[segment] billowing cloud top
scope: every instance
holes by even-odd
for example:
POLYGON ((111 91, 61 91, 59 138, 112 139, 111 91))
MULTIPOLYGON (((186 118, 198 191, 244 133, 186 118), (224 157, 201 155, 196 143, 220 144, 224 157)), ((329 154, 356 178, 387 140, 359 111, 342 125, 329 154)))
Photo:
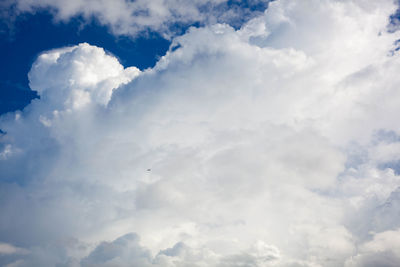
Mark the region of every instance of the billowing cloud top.
POLYGON ((77 108, 85 105, 93 101, 100 104, 107 105, 111 97, 113 89, 124 83, 131 81, 139 72, 138 68, 132 67, 125 69, 120 64, 117 59, 112 56, 105 54, 104 50, 83 43, 75 47, 71 47, 47 52, 40 55, 34 64, 29 74, 30 86, 32 90, 37 91, 43 101, 48 101, 52 104, 62 101, 63 107, 77 108))
POLYGON ((134 67, 124 69, 116 59, 99 48, 85 44, 45 52, 38 57, 29 73, 30 87, 42 96, 20 112, 0 116, 1 139, 0 160, 1 191, 0 196, 0 263, 6 266, 230 266, 400 266, 400 125, 398 120, 400 95, 400 60, 396 45, 400 33, 387 31, 390 16, 397 8, 391 0, 374 2, 361 0, 348 1, 322 0, 293 1, 280 0, 272 2, 264 14, 256 17, 237 30, 226 24, 216 24, 200 28, 191 28, 186 34, 174 38, 169 52, 153 68, 141 72, 134 67))

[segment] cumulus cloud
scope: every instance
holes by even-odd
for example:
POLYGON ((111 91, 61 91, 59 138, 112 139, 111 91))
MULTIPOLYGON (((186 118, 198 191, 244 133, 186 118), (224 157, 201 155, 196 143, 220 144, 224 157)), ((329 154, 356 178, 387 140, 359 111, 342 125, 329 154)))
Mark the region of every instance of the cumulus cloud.
POLYGON ((37 92, 43 101, 48 101, 54 105, 58 100, 62 100, 63 108, 78 108, 93 102, 105 105, 109 102, 113 89, 117 88, 120 84, 129 82, 140 73, 136 67, 131 67, 124 69, 114 56, 106 55, 104 50, 93 47, 85 43, 77 47, 73 47, 50 51, 40 55, 34 64, 29 74, 30 85, 31 89, 37 92))
POLYGON ((6 114, 0 118, 1 138, 0 162, 1 176, 0 208, 3 215, 0 224, 0 242, 23 249, 26 253, 0 256, 1 264, 19 266, 242 266, 371 266, 400 263, 397 248, 400 179, 398 164, 400 136, 398 118, 400 54, 393 52, 400 33, 386 31, 390 16, 397 8, 391 0, 377 4, 362 0, 346 1, 310 0, 301 2, 281 0, 271 3, 265 13, 251 20, 237 30, 225 24, 190 29, 186 34, 174 38, 170 49, 155 67, 141 72, 133 67, 124 69, 113 56, 107 54, 100 48, 85 44, 45 52, 38 57, 29 73, 30 87, 42 96, 20 112, 6 114))

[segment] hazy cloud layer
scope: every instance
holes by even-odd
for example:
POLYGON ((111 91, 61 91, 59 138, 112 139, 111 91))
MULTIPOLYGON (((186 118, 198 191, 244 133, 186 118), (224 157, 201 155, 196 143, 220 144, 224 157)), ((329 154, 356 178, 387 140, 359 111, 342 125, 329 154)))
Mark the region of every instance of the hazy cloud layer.
POLYGON ((134 67, 125 69, 112 57, 99 48, 85 44, 45 52, 37 58, 29 74, 30 86, 42 96, 21 112, 0 116, 1 139, 0 162, 1 184, 0 191, 0 264, 7 266, 169 266, 396 266, 400 264, 400 175, 399 75, 400 59, 395 44, 400 34, 387 32, 389 17, 398 8, 391 2, 314 0, 300 1, 281 0, 271 3, 266 13, 251 20, 239 30, 223 24, 191 29, 184 35, 174 38, 169 52, 151 69, 141 72, 134 67))

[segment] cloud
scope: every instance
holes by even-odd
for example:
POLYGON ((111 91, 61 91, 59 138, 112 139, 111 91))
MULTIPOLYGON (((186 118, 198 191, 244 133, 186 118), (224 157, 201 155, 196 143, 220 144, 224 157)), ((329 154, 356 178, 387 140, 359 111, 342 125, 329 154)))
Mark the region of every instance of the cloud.
POLYGON ((362 245, 358 254, 347 261, 345 266, 396 266, 400 260, 399 241, 399 229, 394 231, 388 231, 379 233, 374 235, 372 240, 362 245))
POLYGON ((48 101, 53 104, 59 100, 63 100, 64 108, 79 108, 91 103, 93 101, 105 105, 109 102, 113 89, 117 88, 120 84, 126 83, 130 81, 139 74, 139 70, 134 67, 124 69, 122 65, 112 56, 105 53, 103 49, 93 47, 86 43, 83 43, 76 47, 60 49, 47 52, 40 55, 33 65, 29 75, 30 86, 32 90, 36 91, 43 100, 48 101))
POLYGON ((280 257, 278 249, 259 241, 246 251, 239 254, 222 257, 204 249, 194 249, 181 242, 177 243, 173 247, 162 250, 153 258, 149 250, 141 246, 139 237, 135 233, 130 233, 116 239, 112 242, 104 242, 100 244, 90 253, 88 257, 84 258, 81 263, 82 266, 168 266, 247 266, 262 266, 266 263, 272 263, 280 257))
POLYGON ((0 243, 0 254, 4 255, 5 254, 26 254, 27 252, 26 250, 22 249, 6 243, 0 243))
POLYGON ((178 24, 185 27, 194 23, 206 24, 218 23, 228 23, 235 26, 239 26, 250 19, 262 13, 268 6, 269 0, 230 1, 224 0, 206 0, 184 1, 180 0, 152 1, 141 0, 135 1, 118 0, 113 2, 101 0, 90 1, 76 0, 66 2, 57 0, 57 1, 42 0, 38 1, 24 0, 8 0, 2 8, 7 16, 3 16, 4 22, 9 24, 10 15, 17 15, 27 13, 34 13, 39 10, 49 10, 53 13, 56 20, 67 21, 72 18, 77 16, 81 16, 87 21, 96 18, 101 24, 109 26, 113 32, 118 35, 128 35, 135 36, 140 33, 151 31, 158 32, 167 37, 174 35, 178 24))
POLYGON ((82 262, 82 266, 133 266, 131 265, 140 266, 144 266, 148 265, 151 258, 151 255, 149 251, 140 247, 138 243, 138 236, 134 234, 127 234, 123 236, 110 243, 108 242, 104 242, 96 247, 82 262))
POLYGON ((42 96, 21 112, 6 114, 0 118, 1 138, 0 162, 1 178, 0 208, 3 215, 0 224, 1 241, 19 248, 29 250, 29 254, 3 259, 6 264, 25 266, 171 266, 367 266, 385 262, 385 255, 398 264, 398 254, 390 237, 396 236, 400 225, 398 220, 400 179, 396 166, 399 143, 398 119, 399 53, 392 53, 399 33, 387 32, 389 17, 397 8, 391 1, 381 1, 379 5, 364 1, 342 1, 310 0, 303 3, 282 0, 271 3, 269 9, 237 30, 224 23, 190 29, 186 34, 173 38, 170 50, 154 67, 141 72, 133 67, 124 69, 113 56, 105 53, 103 49, 85 44, 45 52, 38 57, 29 74, 30 86, 42 96))

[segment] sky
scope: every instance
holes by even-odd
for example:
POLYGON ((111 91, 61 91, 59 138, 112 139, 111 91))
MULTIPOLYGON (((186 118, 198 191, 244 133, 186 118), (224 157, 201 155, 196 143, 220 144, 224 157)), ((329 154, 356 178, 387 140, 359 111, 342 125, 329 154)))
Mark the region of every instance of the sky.
POLYGON ((56 266, 223 267, 337 267, 400 266, 400 80, 399 5, 398 1, 338 0, 250 0, 246 1, 222 0, 107 1, 103 0, 5 0, 0 3, 0 252, 0 265, 10 267, 56 266))

